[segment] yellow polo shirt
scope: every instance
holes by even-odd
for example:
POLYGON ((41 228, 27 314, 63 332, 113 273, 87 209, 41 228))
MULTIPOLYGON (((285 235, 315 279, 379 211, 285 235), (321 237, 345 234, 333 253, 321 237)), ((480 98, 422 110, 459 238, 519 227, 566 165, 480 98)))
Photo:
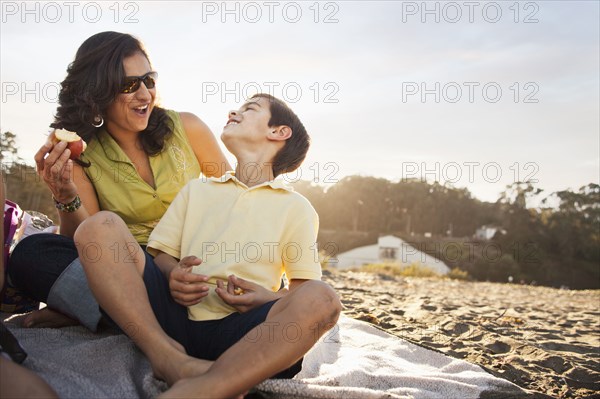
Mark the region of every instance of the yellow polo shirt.
POLYGON ((220 178, 203 178, 191 180, 177 196, 150 236, 147 250, 155 256, 158 249, 178 259, 193 255, 203 260, 202 264, 192 268, 193 272, 209 276, 210 294, 198 304, 188 308, 188 315, 191 320, 213 320, 223 318, 237 310, 222 301, 214 291, 217 279, 226 280, 230 273, 256 283, 275 292, 279 290, 282 276, 285 272, 287 279, 321 279, 321 270, 316 243, 318 228, 318 215, 308 200, 279 180, 271 181, 249 188, 235 177, 231 171, 220 178))

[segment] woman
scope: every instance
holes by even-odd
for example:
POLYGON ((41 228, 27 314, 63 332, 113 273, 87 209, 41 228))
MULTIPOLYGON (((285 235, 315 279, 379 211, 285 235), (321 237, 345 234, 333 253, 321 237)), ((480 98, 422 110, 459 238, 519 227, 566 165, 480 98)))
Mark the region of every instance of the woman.
MULTIPOLYGON (((81 222, 101 210, 110 210, 121 216, 140 245, 145 246, 150 233, 178 192, 190 179, 198 177, 201 172, 208 176, 220 176, 230 167, 209 128, 194 114, 168 111, 156 105, 156 73, 152 69, 148 56, 141 42, 130 35, 114 32, 101 32, 87 39, 78 50, 74 62, 67 68, 67 76, 62 84, 55 122, 50 126, 77 132, 89 145, 78 161, 69 160, 70 151, 64 141, 54 145, 49 141, 34 155, 38 171, 52 192, 60 218, 60 235, 42 234, 27 237, 14 249, 9 264, 9 275, 12 283, 34 299, 47 303, 50 309, 33 312, 24 321, 25 326, 58 326, 67 324, 68 320, 61 313, 76 319, 90 329, 95 330, 100 319, 98 307, 87 285, 72 237, 81 222)), ((115 248, 114 256, 127 260, 128 248, 115 248)), ((86 250, 94 251, 94 243, 86 243, 86 250)))

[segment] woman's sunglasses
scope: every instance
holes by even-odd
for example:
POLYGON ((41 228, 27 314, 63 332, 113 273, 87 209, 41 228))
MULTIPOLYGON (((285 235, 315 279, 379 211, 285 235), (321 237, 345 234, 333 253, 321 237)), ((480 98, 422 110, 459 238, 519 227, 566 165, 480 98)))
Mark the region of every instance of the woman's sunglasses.
POLYGON ((157 72, 150 72, 142 76, 132 76, 126 77, 121 89, 121 93, 132 93, 136 91, 140 88, 141 82, 143 82, 147 89, 151 89, 155 87, 156 83, 157 76, 158 76, 157 72))

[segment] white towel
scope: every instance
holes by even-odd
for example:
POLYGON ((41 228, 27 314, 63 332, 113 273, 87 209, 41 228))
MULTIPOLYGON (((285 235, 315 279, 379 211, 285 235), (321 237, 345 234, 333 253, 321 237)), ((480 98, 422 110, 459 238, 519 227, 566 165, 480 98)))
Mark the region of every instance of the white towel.
MULTIPOLYGON (((304 358, 303 369, 293 380, 267 380, 258 386, 257 390, 266 397, 283 398, 489 398, 523 397, 527 394, 514 384, 490 375, 478 366, 418 346, 379 330, 369 324, 342 316, 335 328, 325 334, 304 358)), ((29 354, 24 365, 37 373, 53 387, 61 398, 152 398, 167 388, 166 384, 153 378, 149 363, 145 357, 126 336, 108 332, 92 333, 82 327, 67 327, 59 329, 26 329, 19 327, 21 316, 8 319, 6 324, 29 354)))
POLYGON ((305 398, 412 398, 418 399, 453 398, 521 398, 528 394, 515 384, 491 375, 478 366, 419 346, 384 332, 366 323, 346 317, 342 315, 334 329, 330 330, 305 356, 302 371, 292 380, 267 380, 258 386, 259 390, 270 394, 265 396, 276 398, 300 397, 305 398))

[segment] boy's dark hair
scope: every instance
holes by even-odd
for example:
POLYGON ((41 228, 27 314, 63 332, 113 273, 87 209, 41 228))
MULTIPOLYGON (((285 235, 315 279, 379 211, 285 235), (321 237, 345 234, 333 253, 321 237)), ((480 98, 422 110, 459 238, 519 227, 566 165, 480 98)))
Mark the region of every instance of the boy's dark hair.
POLYGON ((297 169, 304 160, 308 151, 310 144, 310 138, 304 126, 296 114, 290 109, 286 103, 268 94, 263 93, 259 93, 252 96, 251 99, 255 99, 264 98, 269 100, 269 107, 271 115, 270 119, 268 123, 269 127, 285 125, 290 127, 292 131, 292 136, 286 141, 284 147, 275 155, 272 166, 274 178, 283 173, 288 173, 297 169))

